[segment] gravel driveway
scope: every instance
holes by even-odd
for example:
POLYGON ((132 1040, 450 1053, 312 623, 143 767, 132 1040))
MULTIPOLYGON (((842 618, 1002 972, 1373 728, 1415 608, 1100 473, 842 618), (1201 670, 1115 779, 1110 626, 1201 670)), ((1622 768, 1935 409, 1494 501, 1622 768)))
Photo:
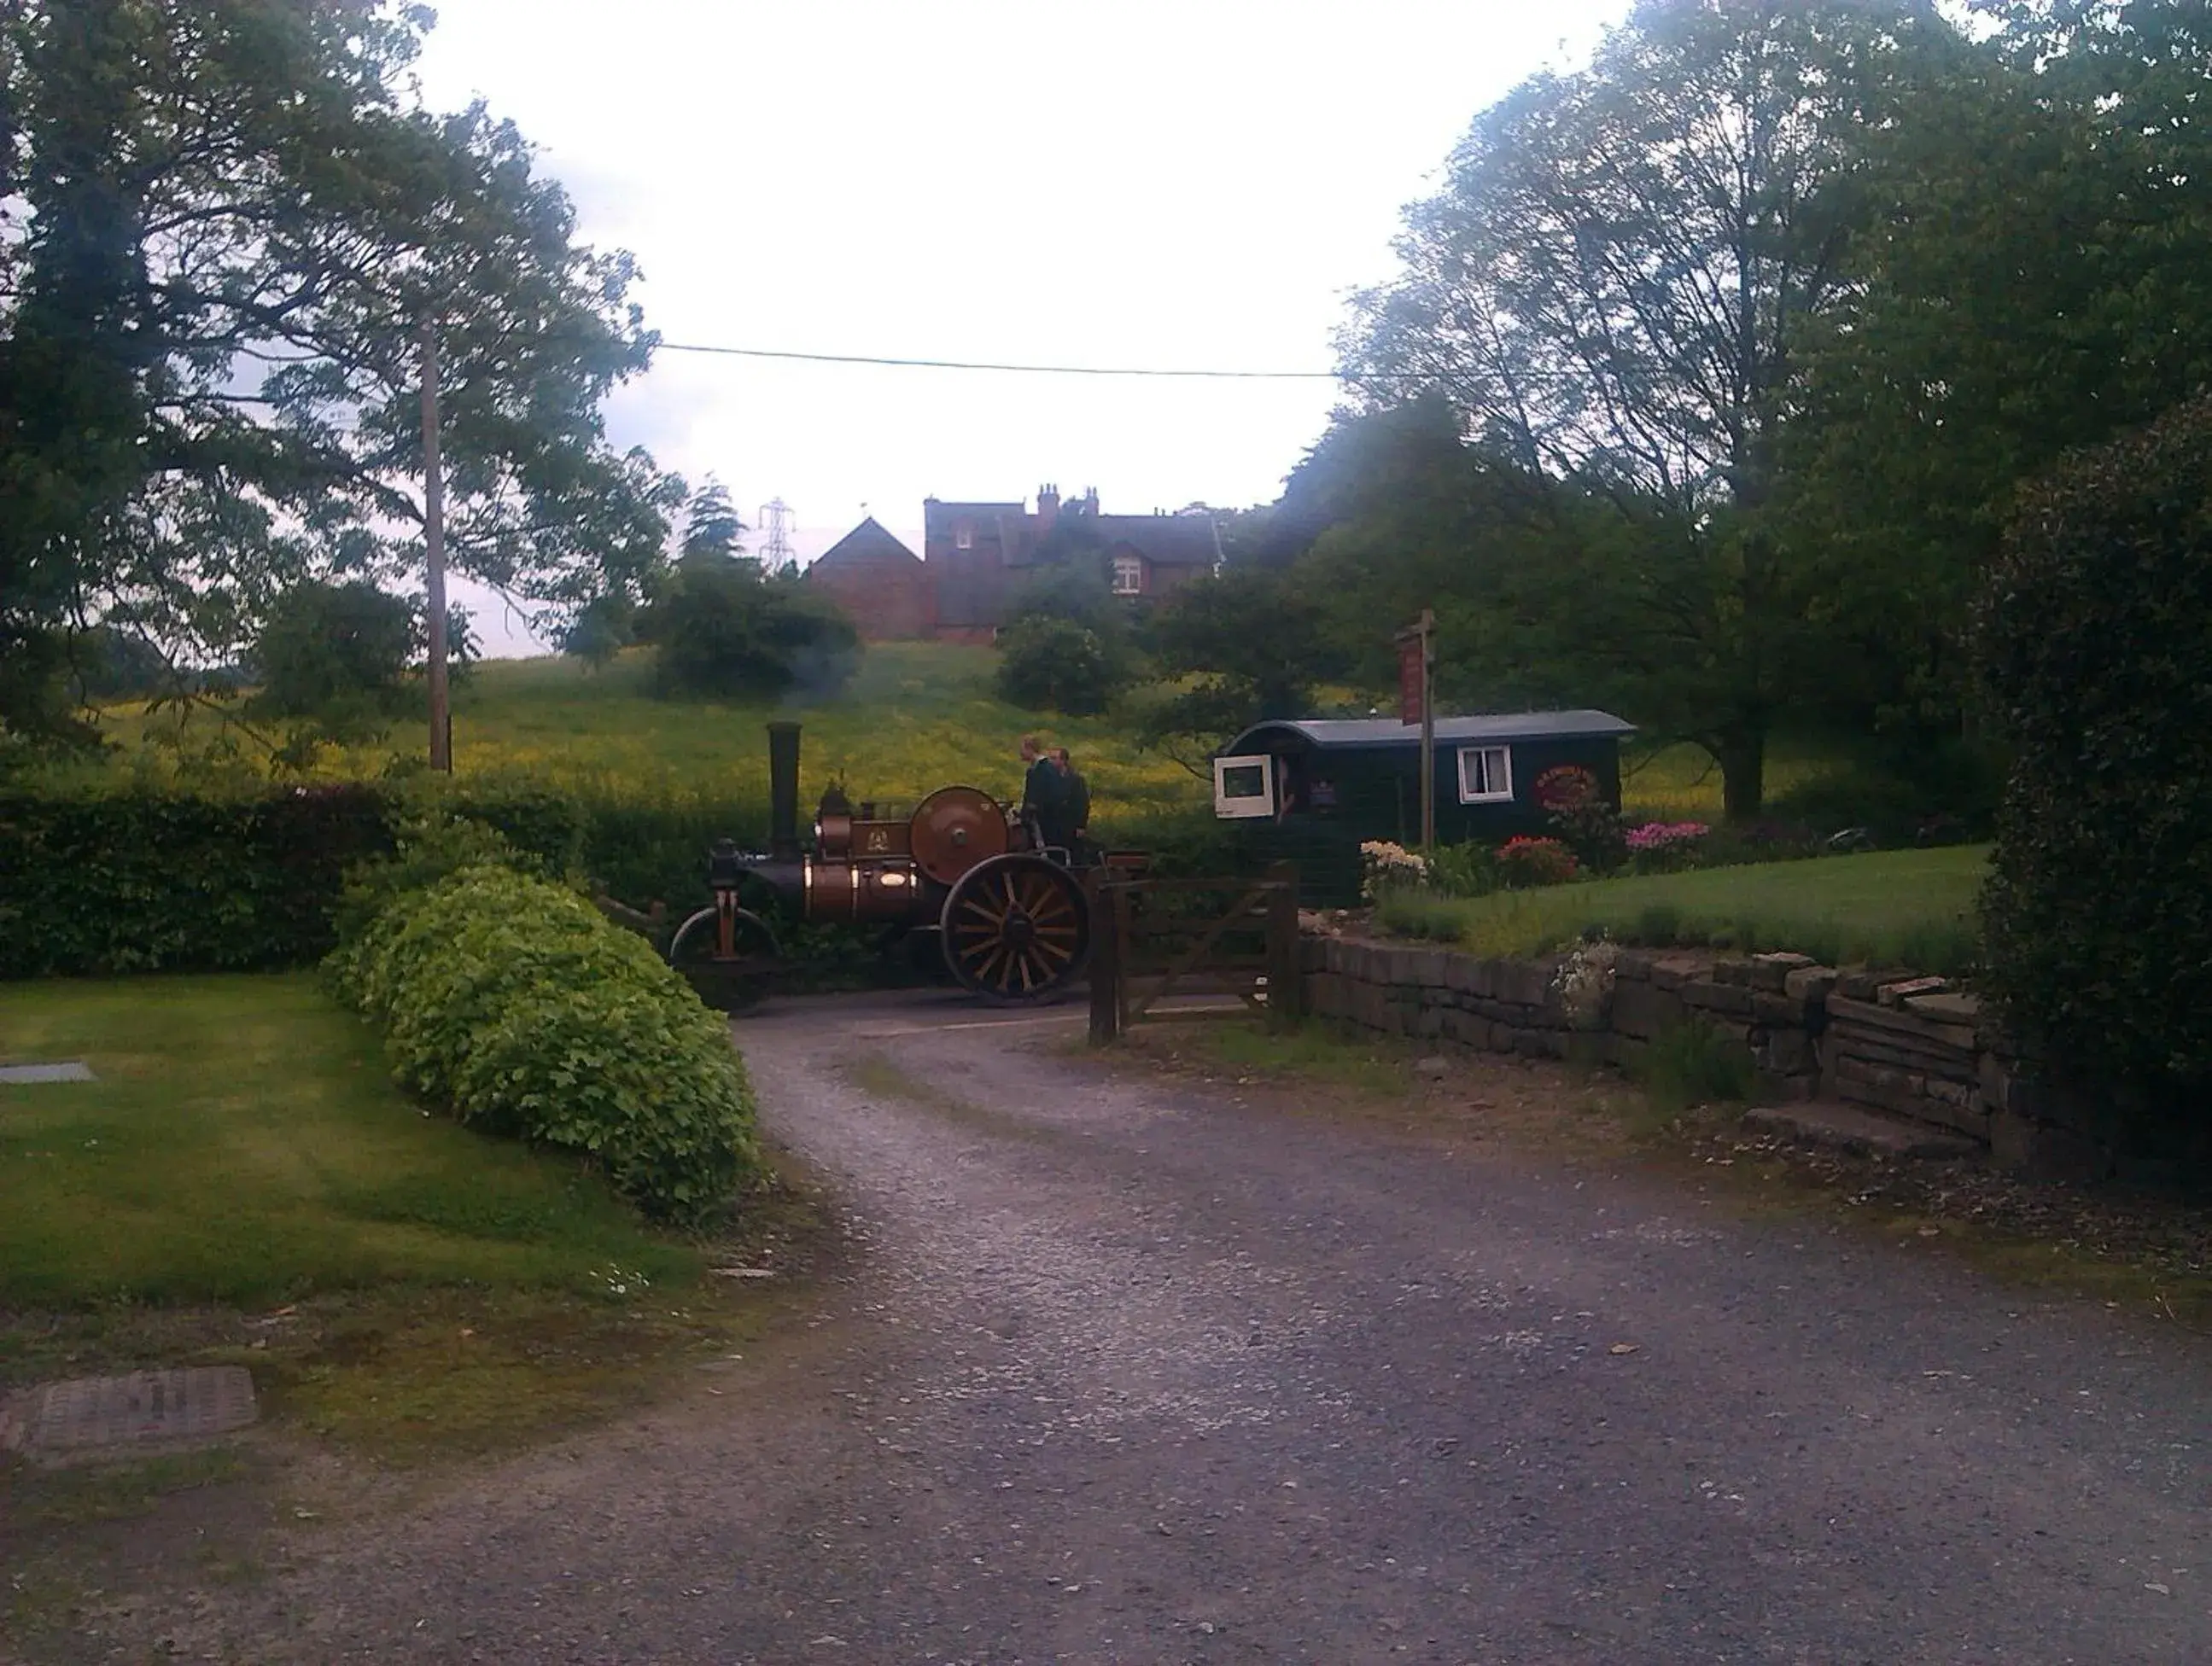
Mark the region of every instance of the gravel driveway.
POLYGON ((820 1316, 640 1421, 511 1465, 343 1548, 327 1542, 272 1588, 246 1658, 684 1663, 887 1662, 2092 1663, 2212 1661, 2212 1347, 2082 1305, 2008 1292, 1927 1252, 1784 1217, 1747 1224, 1656 1180, 1491 1152, 1451 1156, 1322 1118, 1273 1116, 1194 1088, 1095 1070, 1062 1056, 1073 1015, 1017 1022, 936 996, 789 1003, 738 1026, 772 1129, 830 1175, 861 1245, 850 1276, 827 1287, 820 1316))

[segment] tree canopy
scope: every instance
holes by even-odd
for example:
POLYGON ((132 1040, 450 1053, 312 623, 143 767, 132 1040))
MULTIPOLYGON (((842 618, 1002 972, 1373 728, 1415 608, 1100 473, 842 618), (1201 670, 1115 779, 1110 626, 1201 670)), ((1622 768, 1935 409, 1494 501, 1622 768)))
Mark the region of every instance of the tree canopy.
MULTIPOLYGON (((609 594, 635 594, 663 560, 667 515, 683 491, 641 451, 615 452, 599 415, 606 391, 646 367, 653 341, 630 299, 632 260, 579 246, 565 193, 535 172, 529 144, 481 106, 446 116, 421 106, 407 76, 431 14, 391 0, 120 0, 96 6, 21 0, 0 10, 0 197, 9 221, 0 237, 0 651, 13 653, 99 620, 203 663, 250 640, 277 593, 312 576, 389 580, 419 566, 422 334, 434 331, 441 360, 450 560, 556 623, 609 594)), ((0 712, 10 728, 39 721, 27 699, 0 712)))

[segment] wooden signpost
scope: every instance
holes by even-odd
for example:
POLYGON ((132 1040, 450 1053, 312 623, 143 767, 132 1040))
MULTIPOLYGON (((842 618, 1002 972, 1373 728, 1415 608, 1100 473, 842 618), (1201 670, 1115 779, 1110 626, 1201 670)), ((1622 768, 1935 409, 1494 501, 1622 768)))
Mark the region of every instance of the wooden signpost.
POLYGON ((1433 645, 1434 616, 1431 609, 1423 609, 1417 623, 1398 634, 1401 722, 1420 726, 1420 850, 1425 857, 1432 855, 1435 827, 1435 761, 1433 753, 1433 645))

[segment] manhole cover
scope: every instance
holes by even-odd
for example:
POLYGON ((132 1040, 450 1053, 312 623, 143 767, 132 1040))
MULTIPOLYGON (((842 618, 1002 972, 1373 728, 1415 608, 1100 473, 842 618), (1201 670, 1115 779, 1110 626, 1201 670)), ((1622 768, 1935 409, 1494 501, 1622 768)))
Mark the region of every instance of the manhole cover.
POLYGON ((59 1063, 11 1065, 0 1066, 0 1085, 93 1081, 96 1079, 88 1064, 81 1060, 59 1063))
POLYGON ((251 1375, 241 1366, 222 1366, 143 1372, 124 1376, 66 1380, 31 1390, 0 1410, 0 1444, 37 1456, 196 1440, 244 1427, 256 1421, 257 1410, 251 1375))

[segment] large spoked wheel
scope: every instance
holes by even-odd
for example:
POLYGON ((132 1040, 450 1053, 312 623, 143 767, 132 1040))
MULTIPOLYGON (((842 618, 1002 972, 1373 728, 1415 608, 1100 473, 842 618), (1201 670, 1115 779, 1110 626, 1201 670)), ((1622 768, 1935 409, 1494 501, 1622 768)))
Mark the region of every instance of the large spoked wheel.
POLYGON ((687 918, 671 940, 667 957, 671 965, 683 973, 708 1005, 724 1011, 737 1011, 758 1004, 769 992, 783 966, 780 947, 768 922, 747 909, 730 910, 730 934, 726 953, 720 913, 711 906, 687 918))
POLYGON ((961 984, 994 1002, 1023 1002, 1044 998, 1065 987, 1083 971, 1091 948, 1088 901, 1078 880, 1065 869, 1038 856, 1016 853, 996 857, 971 869, 955 883, 941 913, 941 929, 946 961, 961 984))

